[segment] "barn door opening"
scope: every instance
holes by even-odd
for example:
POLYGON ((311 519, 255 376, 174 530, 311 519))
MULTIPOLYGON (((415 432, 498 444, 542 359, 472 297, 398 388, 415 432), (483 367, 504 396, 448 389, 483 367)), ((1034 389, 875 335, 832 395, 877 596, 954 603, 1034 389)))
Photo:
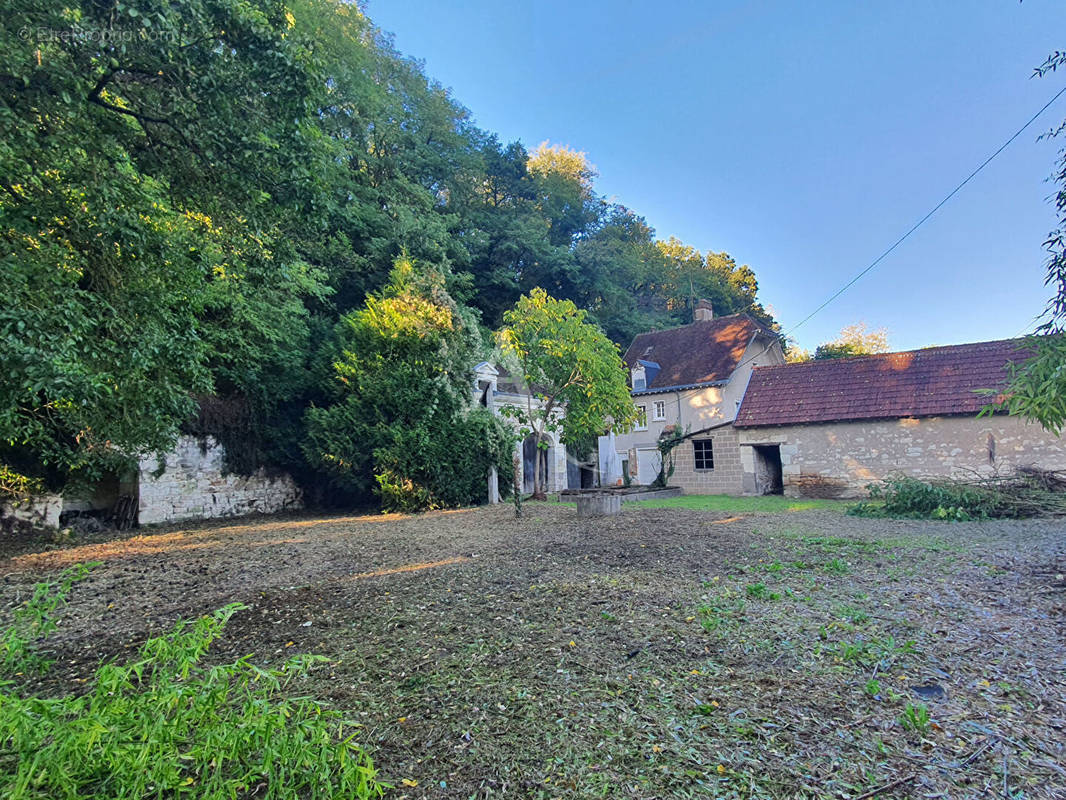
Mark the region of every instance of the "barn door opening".
POLYGON ((756 489, 760 495, 783 494, 783 477, 780 445, 757 445, 753 447, 755 458, 756 489))

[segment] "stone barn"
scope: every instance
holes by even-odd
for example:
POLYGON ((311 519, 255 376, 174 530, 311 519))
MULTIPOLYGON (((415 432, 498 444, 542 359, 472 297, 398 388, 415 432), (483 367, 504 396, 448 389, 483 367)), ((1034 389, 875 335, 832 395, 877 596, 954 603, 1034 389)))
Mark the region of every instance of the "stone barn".
POLYGON ((1066 442, 1035 424, 1001 413, 978 418, 978 414, 1005 387, 1009 363, 1027 358, 1024 340, 1002 340, 901 352, 755 368, 734 424, 746 494, 784 493, 791 496, 856 497, 864 495, 869 484, 896 475, 929 478, 963 477, 1008 472, 1021 465, 1066 470, 1066 442))

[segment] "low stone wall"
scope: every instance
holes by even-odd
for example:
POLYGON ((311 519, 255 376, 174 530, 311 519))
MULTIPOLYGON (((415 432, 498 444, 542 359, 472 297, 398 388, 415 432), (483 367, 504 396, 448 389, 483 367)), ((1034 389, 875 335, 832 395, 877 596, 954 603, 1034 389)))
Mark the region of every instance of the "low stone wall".
POLYGON ((785 495, 853 498, 864 496, 868 485, 899 474, 920 478, 946 478, 1011 472, 1017 466, 1035 466, 1047 469, 1066 469, 1066 442, 1034 424, 1001 414, 990 417, 932 417, 740 429, 739 443, 749 461, 752 444, 780 444, 785 495))
POLYGON ((37 528, 58 529, 60 522, 60 515, 63 509, 63 499, 61 495, 55 494, 45 494, 10 503, 0 504, 0 529, 6 532, 10 529, 17 529, 23 527, 37 528))
POLYGON ((741 495, 743 487, 743 478, 737 432, 732 425, 725 425, 703 434, 694 435, 680 444, 675 450, 675 471, 668 481, 669 485, 682 488, 686 494, 720 494, 741 495), (696 470, 693 440, 711 439, 715 466, 709 470, 696 470))
POLYGON ((302 507, 301 491, 289 475, 271 474, 262 469, 250 476, 223 473, 225 450, 209 436, 203 448, 198 438, 185 436, 180 439, 174 451, 165 458, 166 470, 157 477, 158 461, 154 456, 143 459, 139 466, 139 492, 138 521, 141 525, 185 520, 237 516, 253 513, 272 513, 302 507))

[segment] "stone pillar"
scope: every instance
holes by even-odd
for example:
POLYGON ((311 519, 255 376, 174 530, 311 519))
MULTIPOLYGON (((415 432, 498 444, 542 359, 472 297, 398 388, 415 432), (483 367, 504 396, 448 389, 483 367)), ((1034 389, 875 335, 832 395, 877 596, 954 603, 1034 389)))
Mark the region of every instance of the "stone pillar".
POLYGON ((500 500, 498 481, 498 472, 495 466, 490 468, 487 481, 488 495, 488 504, 498 504, 500 500))

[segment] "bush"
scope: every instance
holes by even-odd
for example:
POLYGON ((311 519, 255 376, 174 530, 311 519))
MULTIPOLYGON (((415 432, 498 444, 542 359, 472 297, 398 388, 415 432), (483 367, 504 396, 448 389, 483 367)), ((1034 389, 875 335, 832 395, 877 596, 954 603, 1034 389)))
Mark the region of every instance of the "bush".
POLYGON ((857 504, 847 511, 856 516, 934 519, 956 521, 993 518, 1024 518, 1045 514, 1061 514, 1066 512, 1066 495, 1048 487, 1046 478, 1038 473, 1020 471, 1012 476, 996 476, 969 482, 957 480, 934 480, 924 481, 908 477, 896 478, 869 488, 870 501, 857 504))
POLYGON ((309 409, 304 450, 310 464, 330 477, 337 490, 357 495, 376 492, 384 510, 410 511, 473 504, 487 499, 487 474, 494 465, 504 486, 510 483, 512 441, 501 422, 485 409, 474 405, 470 372, 482 345, 475 321, 445 291, 443 277, 432 270, 418 270, 408 261, 399 261, 388 287, 367 299, 365 309, 350 315, 338 332, 343 352, 334 365, 336 400, 330 407, 309 409))
MULTIPOLYGON (((110 800, 187 797, 202 800, 245 798, 369 798, 383 795, 370 759, 353 741, 353 726, 309 697, 291 697, 286 690, 324 657, 297 656, 278 669, 257 668, 246 657, 229 664, 206 666, 200 661, 232 615, 245 607, 235 603, 196 621, 179 623, 170 634, 148 640, 128 665, 100 665, 86 694, 49 698, 21 694, 11 679, 0 686, 0 795, 11 800, 43 800, 47 798, 96 798, 110 800)), ((16 623, 6 632, 5 674, 17 678, 22 666, 42 662, 28 646, 27 623, 41 633, 54 627, 49 612, 63 603, 67 588, 88 571, 82 566, 56 584, 39 586, 32 600, 16 613, 16 623)))

